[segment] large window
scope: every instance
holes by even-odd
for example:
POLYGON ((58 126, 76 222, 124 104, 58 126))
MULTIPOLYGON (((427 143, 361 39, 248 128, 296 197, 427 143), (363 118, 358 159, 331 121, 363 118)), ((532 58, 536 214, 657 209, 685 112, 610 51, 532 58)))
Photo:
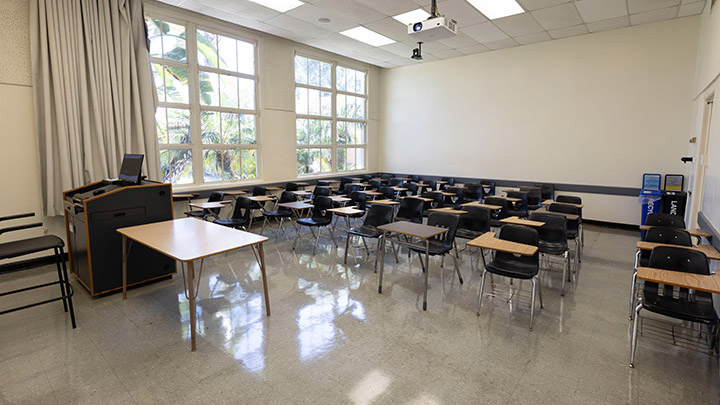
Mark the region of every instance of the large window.
POLYGON ((297 172, 298 176, 359 170, 366 169, 366 73, 338 65, 333 63, 295 55, 295 83, 297 162, 297 172))
POLYGON ((150 42, 150 53, 159 104, 156 114, 157 131, 163 180, 176 184, 226 182, 258 178, 256 83, 256 48, 254 43, 195 25, 191 22, 172 22, 147 16, 146 20, 150 42))

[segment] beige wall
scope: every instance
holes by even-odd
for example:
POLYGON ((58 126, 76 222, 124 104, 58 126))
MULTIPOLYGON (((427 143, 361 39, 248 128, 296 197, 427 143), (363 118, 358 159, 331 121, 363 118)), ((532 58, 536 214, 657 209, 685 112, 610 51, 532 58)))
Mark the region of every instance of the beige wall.
MULTIPOLYGON (((685 18, 446 60, 387 70, 382 74, 380 167, 383 171, 611 186, 640 187, 642 172, 676 173, 685 171, 679 159, 686 153, 691 124, 693 78, 700 17, 685 18)), ((629 224, 638 223, 640 210, 635 198, 594 195, 586 195, 585 217, 629 224)))

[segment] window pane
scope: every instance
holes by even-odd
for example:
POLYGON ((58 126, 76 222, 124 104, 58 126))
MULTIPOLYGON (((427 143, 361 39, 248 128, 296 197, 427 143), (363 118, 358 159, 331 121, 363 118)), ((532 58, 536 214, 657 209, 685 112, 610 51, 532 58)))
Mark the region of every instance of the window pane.
POLYGON ((356 91, 357 93, 366 94, 365 83, 365 72, 356 71, 356 91))
POLYGON ((320 105, 320 116, 332 116, 332 93, 328 92, 320 92, 320 98, 321 96, 320 105))
POLYGON ((320 91, 312 89, 308 90, 309 105, 308 107, 310 115, 320 115, 320 91))
POLYGON ((257 178, 256 150, 226 149, 216 149, 212 150, 203 150, 204 178, 206 182, 219 181, 223 180, 228 181, 252 178, 257 178))
POLYGON ((257 178, 257 150, 253 149, 243 149, 240 150, 242 165, 242 178, 245 179, 257 178))
POLYGON ((336 131, 337 135, 337 144, 343 145, 351 143, 351 136, 349 132, 349 127, 351 123, 340 121, 337 122, 337 127, 336 131))
POLYGON ((338 154, 338 171, 344 171, 359 170, 364 168, 364 148, 337 148, 338 154))
POLYGON ((345 78, 346 74, 346 70, 344 67, 338 66, 336 69, 336 86, 337 90, 343 91, 347 91, 346 84, 346 80, 345 78))
POLYGON ((214 34, 199 30, 197 30, 197 44, 198 64, 201 66, 214 67, 218 68, 217 40, 217 36, 214 34))
POLYGON ((230 113, 221 113, 222 137, 222 143, 227 144, 240 144, 239 133, 240 129, 239 116, 238 114, 230 113))
POLYGON ((167 108, 167 128, 168 142, 171 144, 191 144, 190 125, 190 111, 187 109, 183 109, 167 108))
POLYGON ((233 71, 237 71, 238 60, 237 56, 236 39, 218 35, 219 68, 233 71))
POLYGON ((199 83, 200 101, 201 105, 219 106, 218 74, 206 72, 199 72, 199 83))
POLYGON ((222 181, 225 168, 229 166, 229 159, 225 154, 226 150, 203 150, 203 177, 205 182, 222 181))
POLYGON ((356 155, 355 166, 356 170, 366 169, 365 168, 365 148, 356 148, 356 155))
POLYGON ((296 83, 304 84, 308 84, 307 77, 307 58, 299 56, 295 56, 295 79, 296 83))
POLYGON ((255 74, 255 49, 254 44, 249 43, 242 41, 237 41, 238 65, 238 72, 248 74, 255 74))
POLYGON ((338 94, 336 98, 336 104, 337 116, 343 118, 348 118, 347 105, 347 98, 348 96, 342 94, 338 94))
POLYGON ((256 119, 255 115, 247 114, 240 114, 240 128, 241 144, 257 144, 256 125, 256 119))
POLYGON ((164 22, 162 28, 163 55, 165 59, 183 62, 187 62, 185 34, 185 27, 182 25, 164 22))
POLYGON ((348 170, 347 165, 347 153, 348 149, 346 148, 338 148, 337 151, 338 158, 337 167, 338 171, 344 171, 348 170))
POLYGON ((328 145, 332 143, 331 136, 331 127, 332 121, 326 120, 309 120, 309 128, 308 132, 309 136, 309 144, 314 145, 328 145))
POLYGON ((346 83, 346 90, 349 92, 356 92, 355 87, 355 71, 351 69, 346 69, 346 77, 345 75, 346 83))
POLYGON ((296 113, 301 114, 308 115, 308 89, 304 88, 296 88, 295 93, 296 113))
POLYGON ((164 69, 162 65, 158 64, 153 64, 153 76, 154 82, 156 89, 159 102, 165 102, 165 97, 164 74, 164 69))
POLYGON ((212 111, 201 111, 201 121, 202 143, 205 144, 218 144, 222 143, 220 120, 220 113, 212 111))
POLYGON ((298 145, 307 145, 309 140, 309 134, 308 119, 297 118, 296 121, 296 141, 298 145))
POLYGON ((220 101, 222 107, 234 108, 238 108, 238 78, 233 76, 220 75, 220 101))
POLYGON ((162 107, 158 107, 156 113, 156 131, 158 138, 158 142, 161 144, 168 144, 167 133, 167 122, 166 109, 162 107))
POLYGON ((164 70, 164 80, 166 96, 166 102, 181 103, 185 104, 189 103, 188 73, 187 68, 183 68, 172 66, 163 66, 164 70))
POLYGON ((308 81, 310 85, 316 86, 320 86, 320 62, 316 60, 310 59, 308 61, 308 81))
POLYGON ((320 79, 320 86, 328 88, 332 87, 331 86, 332 66, 331 64, 322 62, 321 64, 320 79))
POLYGON ((363 123, 355 123, 354 143, 357 144, 364 144, 366 143, 365 138, 365 124, 363 123))
POLYGON ((159 20, 146 17, 146 25, 148 29, 148 38, 150 41, 150 57, 162 58, 162 43, 161 32, 162 22, 159 20))
POLYGON ((163 175, 163 182, 170 182, 174 184, 187 184, 193 182, 192 165, 192 154, 190 149, 182 149, 178 150, 160 150, 161 167, 163 175))
POLYGON ((296 158, 297 174, 301 175, 302 174, 307 174, 307 170, 309 159, 308 149, 297 149, 296 158))
POLYGON ((320 149, 321 172, 330 172, 332 168, 331 165, 332 160, 331 153, 331 149, 320 149))
POLYGON ((244 109, 251 110, 255 110, 255 81, 251 79, 244 79, 240 78, 238 81, 239 85, 239 108, 244 109))

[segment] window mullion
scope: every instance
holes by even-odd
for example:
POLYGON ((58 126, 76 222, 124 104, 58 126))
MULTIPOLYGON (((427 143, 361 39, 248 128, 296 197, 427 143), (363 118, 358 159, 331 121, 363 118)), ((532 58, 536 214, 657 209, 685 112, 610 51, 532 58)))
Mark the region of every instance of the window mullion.
POLYGON ((196 26, 192 23, 188 23, 186 27, 186 44, 188 64, 188 83, 190 94, 191 124, 193 175, 193 182, 196 184, 204 184, 203 169, 201 120, 200 117, 199 86, 197 49, 196 26))
POLYGON ((332 90, 331 103, 331 110, 332 124, 331 132, 332 136, 331 145, 331 171, 338 172, 337 138, 337 102, 336 98, 337 94, 336 71, 337 67, 337 63, 333 63, 331 70, 331 86, 332 90))

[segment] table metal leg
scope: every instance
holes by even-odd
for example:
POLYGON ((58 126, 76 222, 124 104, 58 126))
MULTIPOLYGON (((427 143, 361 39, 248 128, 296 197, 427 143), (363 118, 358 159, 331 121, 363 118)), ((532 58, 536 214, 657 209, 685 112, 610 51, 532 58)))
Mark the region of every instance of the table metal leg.
POLYGON ((187 284, 185 286, 189 303, 190 320, 191 332, 191 349, 193 352, 196 351, 196 308, 195 299, 194 282, 195 276, 194 267, 194 263, 191 261, 187 263, 187 269, 188 275, 186 279, 187 284))
POLYGON ((426 246, 425 267, 426 269, 425 274, 424 289, 423 306, 423 310, 427 310, 427 292, 428 288, 429 266, 429 239, 426 239, 426 246))
POLYGON ((126 248, 127 242, 127 238, 124 234, 122 237, 122 286, 123 300, 127 299, 127 255, 128 253, 126 248))
POLYGON ((380 265, 379 286, 378 291, 381 295, 382 291, 382 283, 384 268, 384 256, 385 240, 387 233, 388 232, 383 231, 383 233, 380 237, 381 239, 379 251, 380 257, 380 265))
POLYGON ((268 291, 267 284, 266 268, 265 263, 263 243, 258 244, 258 249, 260 261, 260 267, 262 275, 264 293, 264 297, 266 309, 266 315, 270 317, 270 308, 268 291))

